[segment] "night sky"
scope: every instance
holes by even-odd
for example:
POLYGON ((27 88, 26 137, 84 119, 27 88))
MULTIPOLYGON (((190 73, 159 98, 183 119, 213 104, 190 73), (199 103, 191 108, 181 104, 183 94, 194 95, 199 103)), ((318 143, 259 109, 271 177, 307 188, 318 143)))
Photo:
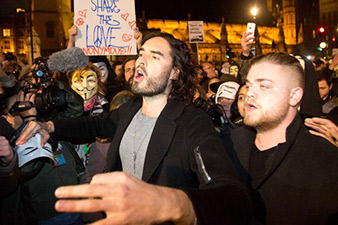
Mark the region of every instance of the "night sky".
MULTIPOLYGON (((147 19, 164 19, 183 20, 187 20, 189 12, 191 15, 191 20, 202 20, 208 22, 221 22, 223 16, 226 23, 232 23, 245 24, 253 18, 250 14, 250 9, 253 5, 257 5, 260 10, 256 22, 260 25, 272 25, 271 15, 265 7, 267 0, 190 0, 135 0, 136 12, 137 17, 141 17, 144 9, 147 19)), ((28 0, 0 0, 1 7, 0 8, 0 16, 7 16, 14 12, 15 8, 20 7, 25 7, 25 3, 28 0)))
POLYGON ((142 16, 142 10, 144 10, 148 19, 164 19, 187 20, 188 14, 189 12, 191 15, 191 20, 202 20, 208 22, 221 22, 223 16, 226 23, 235 23, 244 24, 253 18, 250 14, 250 8, 255 5, 260 9, 259 15, 257 17, 258 22, 262 25, 272 25, 272 19, 271 15, 265 7, 266 0, 209 0, 205 1, 199 0, 135 0, 137 18, 142 16))

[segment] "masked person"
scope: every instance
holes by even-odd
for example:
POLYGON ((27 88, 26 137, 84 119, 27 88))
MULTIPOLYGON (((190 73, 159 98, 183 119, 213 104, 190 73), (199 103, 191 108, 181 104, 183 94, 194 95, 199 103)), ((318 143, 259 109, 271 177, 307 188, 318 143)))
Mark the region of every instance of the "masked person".
MULTIPOLYGON (((84 103, 83 107, 85 115, 95 116, 105 112, 109 111, 109 105, 108 101, 104 98, 104 86, 101 80, 101 71, 96 66, 91 63, 89 63, 86 67, 73 71, 67 73, 67 77, 70 83, 71 88, 83 98, 84 103)), ((95 142, 95 139, 89 138, 81 139, 76 141, 80 145, 74 145, 74 146, 85 166, 86 166, 88 161, 91 143, 95 142)))
POLYGON ((108 111, 109 107, 108 101, 104 98, 105 91, 104 86, 101 80, 101 72, 96 66, 92 64, 88 64, 86 67, 67 73, 67 77, 70 82, 71 88, 76 92, 83 98, 84 102, 84 108, 85 114, 94 115, 101 113, 105 111, 108 111))
POLYGON ((116 87, 115 89, 116 83, 115 85, 114 79, 117 77, 116 74, 111 67, 111 66, 106 56, 89 56, 89 61, 98 68, 100 69, 101 73, 101 77, 100 79, 104 86, 106 91, 104 97, 108 100, 106 101, 110 102, 116 93, 115 92, 116 87))
POLYGON ((229 69, 229 74, 237 78, 238 76, 239 69, 239 65, 237 63, 233 62, 232 62, 229 69))

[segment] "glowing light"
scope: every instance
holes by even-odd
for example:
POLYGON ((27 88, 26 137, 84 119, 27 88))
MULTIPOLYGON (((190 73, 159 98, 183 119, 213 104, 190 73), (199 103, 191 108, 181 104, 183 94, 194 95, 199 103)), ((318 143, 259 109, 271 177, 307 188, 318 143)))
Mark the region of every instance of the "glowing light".
POLYGON ((319 27, 318 30, 320 33, 324 33, 325 32, 325 28, 323 27, 319 27))
POLYGON ((321 46, 319 47, 323 49, 327 47, 327 43, 326 42, 322 42, 318 45, 321 46))
POLYGON ((17 8, 16 11, 17 13, 24 12, 25 12, 25 9, 19 8, 17 8))
POLYGON ((258 9, 255 7, 253 7, 250 12, 255 18, 258 13, 258 9))

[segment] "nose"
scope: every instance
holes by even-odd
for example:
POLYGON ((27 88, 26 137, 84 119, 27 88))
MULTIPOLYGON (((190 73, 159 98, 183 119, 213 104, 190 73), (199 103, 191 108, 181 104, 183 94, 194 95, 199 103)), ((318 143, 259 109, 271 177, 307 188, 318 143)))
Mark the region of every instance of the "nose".
POLYGON ((136 61, 136 67, 140 65, 145 66, 146 64, 146 57, 144 52, 141 56, 140 54, 136 61))
POLYGON ((146 64, 144 58, 140 58, 140 56, 137 61, 137 65, 145 66, 146 64))
POLYGON ((253 89, 252 87, 250 88, 248 88, 246 96, 247 99, 254 98, 256 98, 257 94, 256 93, 253 89))

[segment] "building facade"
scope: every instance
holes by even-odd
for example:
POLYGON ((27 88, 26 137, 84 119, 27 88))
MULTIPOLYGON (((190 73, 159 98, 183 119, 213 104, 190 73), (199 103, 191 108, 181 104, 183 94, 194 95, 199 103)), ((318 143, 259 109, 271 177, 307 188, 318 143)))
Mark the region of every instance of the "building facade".
POLYGON ((328 47, 329 51, 333 49, 334 48, 338 48, 338 43, 337 45, 338 39, 338 1, 336 0, 319 0, 319 6, 320 22, 320 26, 322 26, 326 29, 324 32, 322 39, 324 39, 328 45, 328 47))
MULTIPOLYGON (((188 21, 146 19, 144 16, 138 19, 138 23, 142 30, 146 32, 150 30, 158 30, 170 33, 190 45, 200 61, 212 61, 220 63, 228 60, 229 57, 237 58, 240 54, 241 50, 240 40, 243 33, 246 29, 246 24, 229 24, 224 22, 218 23, 212 23, 204 22, 204 43, 194 44, 189 44, 188 21)), ((41 53, 42 56, 48 56, 54 52, 66 48, 68 37, 68 30, 73 23, 73 0, 32 0, 32 16, 33 38, 34 50, 36 54, 41 53)), ((275 19, 273 27, 257 26, 259 46, 256 46, 257 52, 262 54, 273 51, 289 52, 290 53, 300 46, 304 45, 306 40, 303 36, 303 33, 308 32, 307 20, 297 19, 297 15, 299 6, 301 0, 267 0, 267 5, 275 19)), ((3 52, 10 51, 25 55, 27 59, 29 58, 30 46, 29 20, 27 19, 30 13, 22 12, 22 17, 24 22, 19 23, 12 20, 11 24, 4 26, 2 30, 2 38, 0 44, 3 52), (12 29, 9 38, 7 29, 12 29)))

